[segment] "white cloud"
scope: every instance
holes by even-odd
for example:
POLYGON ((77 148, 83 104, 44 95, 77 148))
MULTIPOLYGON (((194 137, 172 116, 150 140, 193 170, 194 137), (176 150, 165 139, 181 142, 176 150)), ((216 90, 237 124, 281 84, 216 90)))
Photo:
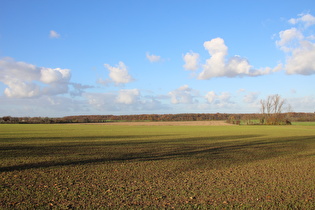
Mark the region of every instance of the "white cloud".
POLYGON ((23 62, 18 62, 13 59, 9 57, 5 57, 5 58, 0 59, 0 73, 1 71, 0 78, 0 79, 3 83, 3 81, 15 78, 16 79, 22 79, 26 81, 39 80, 39 74, 40 76, 39 68, 34 65, 23 62))
POLYGON ((193 71, 198 69, 199 67, 199 55, 198 53, 190 52, 191 53, 186 53, 183 57, 183 58, 185 62, 186 63, 182 66, 187 70, 193 70, 193 71))
POLYGON ((315 35, 311 35, 306 38, 308 40, 315 40, 315 35))
POLYGON ((60 38, 60 34, 53 30, 51 30, 49 34, 50 39, 51 38, 55 38, 56 39, 60 38))
POLYGON ((243 88, 242 88, 237 91, 237 92, 242 93, 240 92, 244 92, 247 91, 243 88))
POLYGON ((315 17, 309 14, 302 14, 304 13, 297 15, 300 17, 298 18, 291 18, 289 21, 289 23, 293 24, 297 24, 300 23, 304 24, 305 27, 308 27, 315 24, 315 17))
POLYGON ((159 56, 151 54, 151 56, 147 51, 146 56, 146 58, 151 62, 157 62, 161 61, 161 56, 159 56))
POLYGON ((4 83, 8 87, 4 89, 4 93, 7 97, 18 98, 24 98, 35 97, 43 95, 54 95, 68 92, 68 83, 70 79, 71 75, 69 69, 63 69, 57 68, 55 69, 42 67, 38 67, 34 65, 23 62, 18 62, 11 58, 4 58, 0 60, 0 82, 4 83))
POLYGON ((206 60, 206 64, 203 65, 203 70, 199 75, 198 79, 210 79, 208 78, 216 77, 225 76, 227 72, 226 73, 225 62, 225 57, 227 54, 227 46, 224 44, 224 40, 220 38, 216 38, 206 42, 204 44, 205 49, 208 50, 209 54, 210 54, 211 58, 206 60))
POLYGON ((292 56, 289 57, 285 66, 285 69, 288 74, 297 74, 308 75, 315 74, 315 43, 312 43, 308 41, 304 40, 305 41, 301 41, 300 46, 292 51, 292 56))
POLYGON ((248 93, 248 94, 244 96, 243 101, 247 103, 253 103, 258 99, 259 93, 257 92, 252 92, 248 93))
POLYGON ((210 58, 206 60, 206 63, 202 65, 202 72, 198 75, 198 79, 204 80, 209 79, 215 77, 234 77, 241 76, 239 77, 246 76, 257 76, 271 73, 279 70, 279 66, 273 68, 267 67, 258 69, 254 69, 250 64, 248 60, 237 55, 233 56, 227 60, 228 48, 225 44, 223 39, 218 37, 209 41, 204 42, 204 48, 209 52, 210 58))
POLYGON ((248 60, 239 56, 233 56, 233 58, 232 56, 226 66, 227 70, 228 68, 227 72, 231 72, 229 74, 233 77, 239 75, 245 74, 246 75, 250 75, 251 73, 252 66, 249 64, 248 60))
POLYGON ((217 96, 214 91, 211 91, 207 93, 205 97, 208 103, 210 103, 210 104, 214 102, 217 96))
POLYGON ((26 116, 35 117, 41 116, 42 117, 60 117, 68 115, 80 115, 88 113, 87 102, 80 100, 76 100, 72 98, 61 96, 47 96, 43 95, 42 97, 30 98, 11 98, 4 96, 0 96, 1 105, 0 108, 0 113, 11 116, 22 117, 26 116))
POLYGON ((278 65, 273 68, 269 67, 259 68, 261 69, 256 69, 255 71, 251 72, 251 76, 258 76, 265 75, 280 71, 281 70, 283 70, 283 65, 284 64, 280 63, 278 65))
POLYGON ((293 24, 302 23, 304 27, 293 28, 279 32, 279 36, 280 40, 276 41, 276 43, 280 48, 282 50, 286 53, 287 57, 286 64, 285 62, 284 68, 287 74, 297 74, 308 75, 315 74, 315 44, 313 41, 314 33, 307 36, 303 34, 312 33, 312 31, 307 29, 309 27, 315 24, 315 17, 309 14, 299 14, 300 17, 295 19, 293 18, 288 21, 293 24))
POLYGON ((196 100, 194 100, 194 96, 195 98, 198 94, 198 91, 191 89, 188 85, 184 85, 179 88, 168 93, 171 98, 171 103, 174 104, 191 104, 196 102, 196 100))
POLYGON ((229 102, 231 98, 231 94, 227 92, 222 92, 224 93, 220 93, 222 94, 218 96, 219 99, 224 102, 229 102))
MULTIPOLYGON (((298 26, 279 32, 279 40, 276 41, 276 45, 288 56, 285 64, 280 63, 274 67, 270 67, 254 68, 247 59, 237 55, 227 58, 228 52, 228 48, 225 44, 224 40, 220 37, 204 42, 204 47, 209 53, 210 57, 202 66, 202 71, 199 73, 197 78, 203 80, 210 79, 216 77, 233 77, 256 76, 267 75, 281 70, 285 70, 287 74, 299 74, 306 75, 315 74, 315 58, 314 60, 315 50, 314 35, 312 30, 308 30, 309 27, 315 25, 315 17, 309 14, 300 14, 298 18, 291 18, 288 22, 298 26), (304 27, 298 27, 302 25, 304 27)), ((185 63, 184 68, 190 70, 196 70, 199 56, 198 54, 193 55, 192 53, 187 53, 184 58, 185 63)))
POLYGON ((41 68, 41 76, 40 81, 41 81, 48 84, 51 83, 64 81, 68 81, 70 77, 70 70, 68 69, 63 69, 57 68, 53 69, 49 68, 41 68))
POLYGON ((72 87, 72 90, 70 91, 70 95, 74 97, 75 96, 81 96, 83 92, 84 93, 85 91, 83 90, 87 89, 92 88, 95 86, 87 85, 83 85, 79 83, 70 83, 72 87))
POLYGON ((90 105, 98 110, 105 111, 115 111, 119 110, 119 108, 115 102, 117 97, 115 93, 84 93, 83 96, 84 97, 87 99, 89 105, 90 105))
POLYGON ((102 85, 107 86, 111 83, 113 82, 109 79, 105 79, 105 80, 101 78, 100 78, 98 79, 97 79, 96 83, 97 81, 97 83, 102 85))
POLYGON ((124 89, 117 92, 103 93, 83 93, 82 96, 87 99, 89 105, 93 108, 104 113, 104 111, 108 111, 112 114, 116 112, 119 114, 125 113, 132 114, 139 112, 148 111, 154 110, 155 112, 158 110, 165 110, 169 109, 168 105, 163 104, 153 96, 150 96, 149 98, 141 96, 140 90, 136 89, 124 89))
POLYGON ((35 97, 39 95, 40 95, 40 87, 36 85, 33 83, 26 82, 18 80, 7 80, 5 84, 9 86, 6 89, 5 87, 4 93, 7 97, 16 98, 31 97, 35 97))
POLYGON ((214 105, 217 107, 221 108, 225 107, 229 107, 236 103, 231 101, 231 94, 228 92, 223 92, 220 94, 219 95, 214 92, 215 91, 209 91, 205 96, 205 100, 206 98, 207 103, 214 105))
POLYGON ((305 97, 289 98, 287 100, 289 105, 290 104, 292 107, 293 111, 298 112, 314 112, 315 110, 315 98, 312 96, 303 96, 305 97))
POLYGON ((120 89, 119 94, 116 99, 116 102, 124 104, 132 104, 139 100, 139 97, 140 93, 138 89, 124 89, 126 90, 121 90, 120 89))
POLYGON ((130 82, 134 80, 133 79, 129 74, 127 68, 127 67, 123 62, 119 62, 119 64, 115 67, 113 67, 107 64, 104 64, 104 68, 105 67, 110 71, 109 75, 113 82, 115 82, 117 84, 125 84, 130 82))
POLYGON ((309 14, 301 14, 299 18, 293 18, 288 21, 293 24, 301 23, 304 27, 295 27, 285 30, 279 32, 279 40, 276 41, 276 45, 284 52, 287 54, 287 59, 285 64, 279 63, 277 66, 273 67, 254 68, 247 59, 237 55, 231 57, 227 60, 228 48, 225 44, 223 39, 218 37, 209 41, 204 42, 204 48, 209 52, 210 58, 206 60, 205 64, 202 65, 202 71, 198 74, 198 79, 204 80, 216 77, 234 77, 255 76, 259 76, 273 73, 281 70, 285 70, 287 74, 299 74, 306 75, 315 74, 315 45, 314 40, 315 34, 308 34, 314 32, 307 29, 309 27, 315 24, 315 17, 309 14))
POLYGON ((279 32, 280 41, 276 41, 277 46, 279 46, 281 50, 287 52, 291 50, 297 46, 300 40, 304 39, 304 37, 300 30, 299 30, 297 28, 293 28, 279 32))

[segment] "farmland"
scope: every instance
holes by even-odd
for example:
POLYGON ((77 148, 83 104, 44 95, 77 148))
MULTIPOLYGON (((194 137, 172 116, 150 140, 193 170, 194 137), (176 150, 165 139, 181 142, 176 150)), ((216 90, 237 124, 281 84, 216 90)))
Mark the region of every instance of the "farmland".
POLYGON ((190 124, 159 125, 147 124, 106 124, 0 124, 0 208, 55 208, 59 209, 88 208, 124 208, 128 209, 149 208, 246 208, 263 209, 292 208, 315 209, 315 125, 311 123, 306 124, 300 123, 290 126, 237 126, 190 124))

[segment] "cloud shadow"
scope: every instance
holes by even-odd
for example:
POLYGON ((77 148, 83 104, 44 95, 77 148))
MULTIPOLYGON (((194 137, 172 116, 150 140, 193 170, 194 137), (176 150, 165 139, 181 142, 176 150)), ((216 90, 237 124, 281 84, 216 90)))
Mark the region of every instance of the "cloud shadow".
MULTIPOLYGON (((215 167, 223 167, 232 164, 240 164, 294 153, 306 148, 308 143, 314 142, 315 136, 309 136, 287 137, 272 139, 256 135, 241 135, 237 136, 220 136, 212 137, 176 138, 172 137, 159 140, 137 140, 138 136, 125 136, 125 140, 118 141, 112 140, 96 142, 90 142, 86 141, 73 143, 69 142, 49 145, 30 145, 26 146, 18 145, 11 146, 9 145, 0 147, 0 151, 10 153, 11 158, 33 157, 36 161, 42 156, 44 160, 47 155, 52 160, 32 162, 33 163, 20 164, 0 167, 0 172, 21 171, 31 169, 45 168, 61 166, 67 166, 91 164, 102 164, 110 162, 125 161, 154 161, 170 159, 189 159, 196 160, 200 163, 199 167, 206 165, 213 165, 218 162, 223 165, 215 167), (67 157, 67 154, 75 154, 75 156, 67 157), (61 161, 60 157, 64 157, 61 161)), ((108 137, 108 139, 112 139, 116 137, 108 137)), ((99 140, 99 136, 94 138, 99 140)), ((84 137, 91 139, 91 137, 84 137)))

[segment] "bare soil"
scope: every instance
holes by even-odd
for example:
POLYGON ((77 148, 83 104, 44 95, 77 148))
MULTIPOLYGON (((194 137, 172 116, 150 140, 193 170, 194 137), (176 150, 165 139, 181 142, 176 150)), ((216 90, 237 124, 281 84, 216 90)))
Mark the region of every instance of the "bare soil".
POLYGON ((117 122, 103 123, 101 124, 110 125, 121 125, 140 126, 182 126, 180 125, 189 126, 233 126, 233 124, 226 123, 225 121, 166 121, 160 122, 161 121, 157 122, 117 122))

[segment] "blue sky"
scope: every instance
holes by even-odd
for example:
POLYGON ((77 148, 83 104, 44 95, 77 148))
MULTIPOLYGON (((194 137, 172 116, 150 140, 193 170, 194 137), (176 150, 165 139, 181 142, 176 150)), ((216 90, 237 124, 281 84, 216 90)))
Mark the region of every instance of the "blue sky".
POLYGON ((287 1, 261 1, 237 0, 210 1, 166 0, 154 1, 136 0, 132 1, 122 0, 108 1, 56 0, 52 1, 30 0, 0 0, 0 116, 41 116, 58 117, 70 115, 114 114, 187 113, 255 113, 260 111, 259 101, 273 94, 280 94, 296 112, 315 112, 315 3, 311 0, 287 1))

